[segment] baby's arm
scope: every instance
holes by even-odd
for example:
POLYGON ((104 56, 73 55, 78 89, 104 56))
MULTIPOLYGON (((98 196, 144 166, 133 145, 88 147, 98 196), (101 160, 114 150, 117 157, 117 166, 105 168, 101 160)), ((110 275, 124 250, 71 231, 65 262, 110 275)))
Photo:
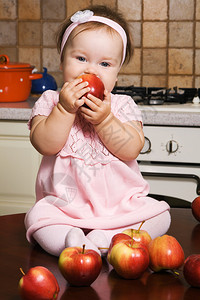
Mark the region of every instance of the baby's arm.
POLYGON ((38 152, 44 155, 53 155, 59 152, 65 144, 69 134, 70 130, 75 118, 75 114, 69 114, 58 102, 58 105, 54 107, 52 111, 48 117, 38 115, 33 118, 31 127, 30 138, 31 142, 38 152))
POLYGON ((110 152, 122 160, 129 161, 135 159, 139 154, 144 144, 144 136, 141 123, 138 121, 132 121, 123 123, 118 119, 111 113, 110 113, 105 120, 103 120, 99 125, 94 125, 95 129, 103 143, 107 147, 110 152))
POLYGON ((123 123, 119 119, 115 117, 111 111, 111 95, 105 90, 105 97, 103 101, 89 94, 85 99, 85 103, 92 109, 89 109, 82 107, 81 110, 82 113, 87 120, 92 123, 101 140, 110 152, 122 160, 129 161, 135 159, 139 154, 144 144, 144 136, 141 123, 138 121, 131 121, 123 123))
POLYGON ((62 149, 66 142, 68 138, 70 131, 75 119, 76 112, 81 105, 83 105, 84 101, 80 99, 84 93, 89 92, 85 82, 81 82, 81 79, 77 79, 70 83, 66 82, 61 90, 58 103, 53 109, 48 117, 39 115, 33 118, 31 126, 30 139, 34 147, 43 155, 53 155, 58 153, 62 149))

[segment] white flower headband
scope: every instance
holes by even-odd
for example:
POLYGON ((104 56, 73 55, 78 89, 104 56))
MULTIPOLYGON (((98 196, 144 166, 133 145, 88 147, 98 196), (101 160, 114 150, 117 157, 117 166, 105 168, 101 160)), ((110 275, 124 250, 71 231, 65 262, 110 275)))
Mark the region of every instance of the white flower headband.
POLYGON ((65 33, 64 33, 61 45, 61 51, 60 55, 61 55, 68 38, 71 33, 79 24, 87 22, 94 21, 102 23, 107 25, 117 31, 121 37, 123 42, 123 56, 121 64, 122 65, 125 59, 126 53, 127 37, 124 29, 116 22, 110 19, 104 17, 98 16, 94 16, 94 13, 90 10, 86 10, 82 11, 77 11, 70 19, 72 22, 72 24, 66 28, 65 33))

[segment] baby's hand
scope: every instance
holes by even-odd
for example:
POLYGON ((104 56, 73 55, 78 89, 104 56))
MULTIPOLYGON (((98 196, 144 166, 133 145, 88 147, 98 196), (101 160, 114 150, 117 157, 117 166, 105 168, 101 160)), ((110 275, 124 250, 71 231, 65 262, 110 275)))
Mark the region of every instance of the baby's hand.
POLYGON ((104 99, 103 101, 90 94, 88 94, 87 98, 85 97, 83 97, 85 104, 90 108, 83 107, 82 106, 80 110, 85 119, 94 125, 100 124, 110 113, 111 111, 111 94, 106 91, 105 89, 104 94, 104 99))
POLYGON ((72 113, 76 113, 76 112, 79 108, 81 106, 84 104, 84 100, 82 97, 84 94, 90 91, 90 88, 86 86, 89 84, 86 82, 82 82, 82 78, 78 78, 71 82, 66 82, 63 86, 60 92, 59 97, 59 102, 64 108, 67 112, 72 113))

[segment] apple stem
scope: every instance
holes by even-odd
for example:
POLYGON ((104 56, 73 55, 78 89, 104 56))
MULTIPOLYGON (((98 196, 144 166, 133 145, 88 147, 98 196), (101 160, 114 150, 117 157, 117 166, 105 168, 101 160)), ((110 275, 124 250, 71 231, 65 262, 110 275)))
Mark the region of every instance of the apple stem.
POLYGON ((103 249, 107 250, 110 248, 104 247, 98 247, 99 250, 105 250, 103 249))
POLYGON ((25 276, 25 274, 22 268, 20 268, 21 273, 25 276))
POLYGON ((133 229, 131 229, 131 237, 133 240, 133 229))
POLYGON ((85 245, 84 243, 82 250, 82 254, 84 254, 85 250, 85 245))
POLYGON ((175 275, 179 276, 180 274, 180 273, 174 270, 172 270, 175 275))
POLYGON ((138 232, 139 232, 141 228, 145 221, 142 221, 142 222, 139 227, 137 231, 138 232))

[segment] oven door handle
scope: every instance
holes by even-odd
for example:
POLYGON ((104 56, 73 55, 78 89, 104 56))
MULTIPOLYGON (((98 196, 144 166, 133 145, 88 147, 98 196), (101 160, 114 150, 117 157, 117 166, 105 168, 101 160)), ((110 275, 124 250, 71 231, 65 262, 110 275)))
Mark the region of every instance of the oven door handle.
POLYGON ((176 177, 183 178, 187 178, 196 180, 197 184, 197 188, 196 191, 197 195, 200 195, 200 180, 199 176, 192 174, 187 174, 171 173, 163 173, 159 172, 155 173, 151 172, 141 172, 143 176, 161 177, 165 177, 178 178, 176 177))

